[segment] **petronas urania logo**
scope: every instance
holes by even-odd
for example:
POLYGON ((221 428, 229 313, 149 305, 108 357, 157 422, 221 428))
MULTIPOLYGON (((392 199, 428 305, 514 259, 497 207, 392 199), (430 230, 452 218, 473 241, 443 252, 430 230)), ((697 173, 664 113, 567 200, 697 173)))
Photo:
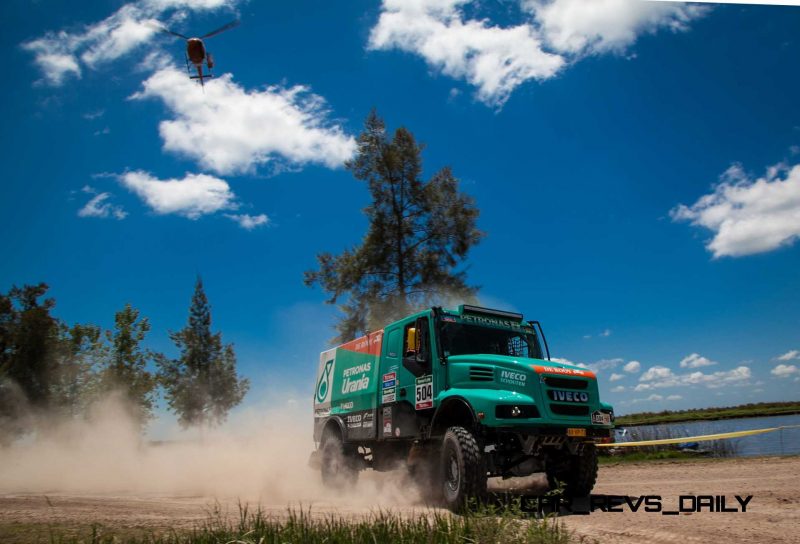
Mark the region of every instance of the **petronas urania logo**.
POLYGON ((317 386, 316 395, 317 402, 320 403, 324 402, 327 397, 328 392, 330 388, 330 376, 333 366, 334 361, 333 359, 326 362, 321 376, 317 386))

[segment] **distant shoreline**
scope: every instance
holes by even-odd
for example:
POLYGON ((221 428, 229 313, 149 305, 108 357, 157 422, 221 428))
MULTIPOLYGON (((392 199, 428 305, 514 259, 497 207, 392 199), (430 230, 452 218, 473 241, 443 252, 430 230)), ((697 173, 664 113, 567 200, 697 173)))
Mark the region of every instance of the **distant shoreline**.
POLYGON ((638 413, 617 417, 615 424, 619 427, 632 427, 636 426, 681 423, 700 421, 718 421, 723 420, 800 414, 800 402, 789 402, 787 403, 763 403, 751 405, 743 405, 732 407, 713 408, 679 411, 670 411, 655 413, 638 413))

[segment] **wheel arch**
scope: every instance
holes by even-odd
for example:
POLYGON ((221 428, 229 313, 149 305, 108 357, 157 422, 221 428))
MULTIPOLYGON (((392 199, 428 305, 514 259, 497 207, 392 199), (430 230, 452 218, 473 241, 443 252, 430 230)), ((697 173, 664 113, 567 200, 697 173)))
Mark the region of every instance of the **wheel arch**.
POLYGON ((347 440, 346 429, 344 422, 341 417, 331 415, 323 425, 320 432, 319 441, 321 445, 324 442, 327 436, 333 433, 338 434, 343 443, 347 440))
POLYGON ((437 409, 431 422, 430 433, 430 437, 439 436, 443 436, 449 427, 454 426, 462 426, 468 429, 476 429, 478 422, 473 408, 469 402, 464 398, 459 396, 445 398, 437 409))

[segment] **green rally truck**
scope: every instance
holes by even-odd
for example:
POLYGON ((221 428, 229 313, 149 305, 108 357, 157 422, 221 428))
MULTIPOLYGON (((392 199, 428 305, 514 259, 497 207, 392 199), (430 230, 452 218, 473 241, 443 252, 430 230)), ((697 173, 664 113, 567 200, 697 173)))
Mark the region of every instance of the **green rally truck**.
POLYGON ((326 485, 338 487, 354 484, 361 469, 382 471, 406 467, 430 497, 457 511, 486 494, 488 477, 516 477, 545 471, 551 486, 560 481, 566 493, 577 496, 589 494, 597 477, 597 455, 595 443, 611 439, 615 414, 611 406, 600 401, 596 376, 592 371, 552 361, 540 323, 523 320, 522 314, 463 305, 456 310, 432 308, 393 323, 382 329, 321 353, 314 399, 314 440, 318 448, 313 454, 326 485))

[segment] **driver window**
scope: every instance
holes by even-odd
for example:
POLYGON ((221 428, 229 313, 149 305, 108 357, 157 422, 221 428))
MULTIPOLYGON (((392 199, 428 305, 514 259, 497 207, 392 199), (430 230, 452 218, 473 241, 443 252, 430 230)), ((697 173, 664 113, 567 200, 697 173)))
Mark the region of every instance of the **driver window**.
POLYGON ((414 376, 419 376, 429 372, 430 365, 429 360, 430 351, 428 341, 428 318, 422 318, 412 322, 408 323, 403 330, 403 364, 414 376))

